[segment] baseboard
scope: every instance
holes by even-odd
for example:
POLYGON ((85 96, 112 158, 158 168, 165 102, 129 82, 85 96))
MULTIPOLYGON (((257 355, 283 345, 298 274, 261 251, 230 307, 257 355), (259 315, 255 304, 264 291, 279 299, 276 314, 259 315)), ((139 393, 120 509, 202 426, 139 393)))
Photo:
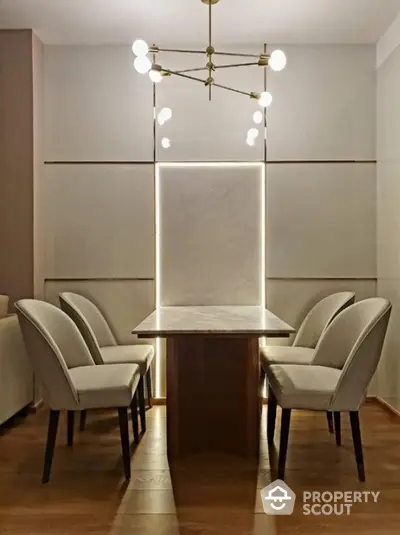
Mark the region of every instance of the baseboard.
POLYGON ((399 410, 395 408, 386 401, 380 397, 376 396, 372 399, 378 404, 393 415, 400 417, 400 412, 399 410))
POLYGON ((152 404, 156 406, 161 406, 166 405, 166 399, 165 397, 162 397, 158 398, 152 398, 152 404))
POLYGON ((41 399, 34 402, 32 402, 28 407, 29 414, 30 413, 36 414, 43 406, 44 404, 43 399, 41 399))

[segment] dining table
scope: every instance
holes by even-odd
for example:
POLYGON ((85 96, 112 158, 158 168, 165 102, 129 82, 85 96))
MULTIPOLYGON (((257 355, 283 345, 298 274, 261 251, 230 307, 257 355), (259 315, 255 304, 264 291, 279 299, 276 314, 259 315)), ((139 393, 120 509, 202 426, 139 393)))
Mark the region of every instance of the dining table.
POLYGON ((260 340, 266 338, 286 338, 295 332, 293 328, 267 309, 260 306, 160 306, 132 330, 140 338, 166 338, 166 389, 167 449, 169 461, 174 461, 198 454, 226 454, 255 459, 259 456, 260 427, 262 404, 262 387, 260 379, 260 340))

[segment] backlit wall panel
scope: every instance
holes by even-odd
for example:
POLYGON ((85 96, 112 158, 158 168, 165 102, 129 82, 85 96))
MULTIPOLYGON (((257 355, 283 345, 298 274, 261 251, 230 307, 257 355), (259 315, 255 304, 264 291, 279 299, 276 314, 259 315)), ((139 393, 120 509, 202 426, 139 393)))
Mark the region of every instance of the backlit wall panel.
POLYGON ((160 301, 162 305, 252 305, 261 303, 262 259, 261 237, 262 229, 262 210, 261 195, 263 178, 261 164, 251 166, 159 167, 160 237, 160 301))

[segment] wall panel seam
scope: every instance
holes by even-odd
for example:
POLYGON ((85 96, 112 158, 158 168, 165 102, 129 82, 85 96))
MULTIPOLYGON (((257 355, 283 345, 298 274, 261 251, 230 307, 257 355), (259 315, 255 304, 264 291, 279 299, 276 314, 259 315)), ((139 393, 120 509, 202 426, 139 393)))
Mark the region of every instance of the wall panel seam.
MULTIPOLYGON (((193 160, 182 160, 159 162, 155 162, 152 160, 114 160, 110 161, 106 160, 81 160, 60 161, 57 160, 53 161, 44 161, 44 165, 153 165, 156 163, 189 163, 193 164, 208 163, 212 164, 225 163, 246 163, 246 160, 203 160, 199 161, 193 160)), ((251 160, 252 163, 281 164, 376 164, 378 160, 266 160, 268 161, 262 160, 251 160)))
POLYGON ((351 281, 363 280, 370 281, 377 281, 379 278, 372 276, 367 276, 353 277, 355 276, 347 277, 332 277, 328 276, 326 277, 322 276, 320 277, 312 276, 306 277, 302 276, 294 277, 290 277, 268 276, 267 274, 266 279, 270 281, 272 280, 281 281, 288 281, 307 280, 305 281, 312 280, 319 280, 324 281, 328 280, 333 281, 351 281))
POLYGON ((73 160, 69 161, 44 161, 44 165, 154 165, 154 162, 151 160, 131 160, 133 161, 127 160, 114 160, 110 161, 104 160, 92 160, 88 161, 84 160, 80 161, 78 160, 74 161, 73 160))
POLYGON ((120 281, 132 281, 151 282, 155 280, 155 278, 131 277, 89 277, 85 278, 73 277, 55 277, 53 278, 45 278, 44 282, 92 282, 99 281, 97 282, 120 281))

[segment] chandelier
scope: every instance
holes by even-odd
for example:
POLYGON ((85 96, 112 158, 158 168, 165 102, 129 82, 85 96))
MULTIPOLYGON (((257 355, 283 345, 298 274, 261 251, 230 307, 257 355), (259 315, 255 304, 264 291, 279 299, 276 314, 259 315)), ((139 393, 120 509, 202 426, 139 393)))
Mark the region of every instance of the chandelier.
POLYGON ((283 51, 277 49, 268 55, 264 45, 264 51, 259 54, 236 53, 216 51, 212 43, 212 6, 217 4, 220 0, 200 0, 208 6, 208 19, 209 41, 205 50, 189 50, 161 48, 155 45, 149 47, 147 43, 140 38, 133 43, 132 50, 135 56, 134 65, 137 72, 141 74, 149 74, 152 83, 158 83, 168 76, 177 76, 204 84, 208 88, 209 100, 211 101, 213 87, 244 95, 257 101, 261 107, 266 108, 272 103, 272 95, 267 91, 250 93, 218 83, 214 77, 218 70, 224 69, 254 66, 262 67, 264 70, 268 67, 275 71, 281 71, 286 65, 286 57, 283 51), (207 62, 204 67, 181 70, 172 70, 165 68, 156 62, 156 55, 160 52, 164 52, 184 54, 206 54, 207 62), (214 56, 226 57, 245 58, 242 63, 226 64, 214 64, 214 56), (206 71, 208 76, 204 79, 188 73, 206 71), (147 56, 152 55, 152 60, 147 56))

